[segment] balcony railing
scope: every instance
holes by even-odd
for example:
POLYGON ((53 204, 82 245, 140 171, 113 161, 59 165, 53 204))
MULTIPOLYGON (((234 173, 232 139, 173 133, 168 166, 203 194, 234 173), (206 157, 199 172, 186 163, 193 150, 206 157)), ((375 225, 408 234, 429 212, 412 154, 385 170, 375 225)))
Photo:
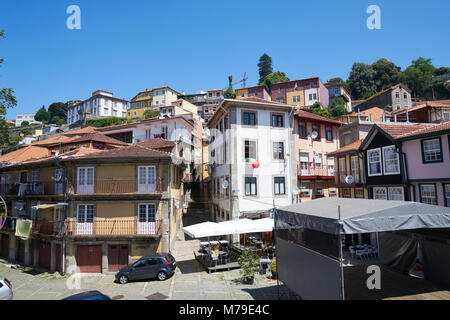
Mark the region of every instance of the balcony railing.
POLYGON ((15 196, 36 195, 62 195, 64 190, 63 186, 63 182, 47 181, 48 182, 25 183, 12 183, 4 184, 6 183, 0 185, 0 194, 3 195, 15 196))
POLYGON ((298 176, 324 176, 328 177, 330 176, 334 176, 334 171, 325 167, 320 169, 308 167, 306 170, 306 168, 302 168, 299 164, 297 168, 298 176))
POLYGON ((135 218, 133 219, 116 220, 108 219, 103 220, 97 219, 93 219, 93 221, 82 222, 76 221, 72 219, 67 221, 67 229, 66 234, 70 237, 90 237, 103 236, 107 237, 118 236, 136 236, 153 237, 161 235, 161 230, 162 224, 160 220, 156 221, 144 222, 139 221, 135 218))
POLYGON ((76 190, 76 194, 82 195, 103 194, 158 194, 162 193, 162 183, 161 178, 157 178, 155 184, 139 184, 137 179, 96 179, 93 184, 76 185, 74 189, 76 190))

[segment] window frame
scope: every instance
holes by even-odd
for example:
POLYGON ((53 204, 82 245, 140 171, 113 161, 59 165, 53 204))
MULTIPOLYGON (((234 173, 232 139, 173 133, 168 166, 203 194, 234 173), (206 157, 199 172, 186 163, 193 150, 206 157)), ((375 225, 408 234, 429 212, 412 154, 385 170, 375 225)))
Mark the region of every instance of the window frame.
POLYGON ((373 187, 373 199, 376 200, 388 200, 388 191, 386 187, 373 187), (385 198, 381 199, 377 199, 375 196, 376 194, 376 190, 384 190, 385 192, 385 198))
POLYGON ((254 127, 258 126, 258 115, 257 111, 246 110, 242 110, 242 112, 241 117, 242 115, 241 124, 243 126, 250 127, 254 127), (254 124, 245 124, 244 122, 245 118, 245 114, 254 114, 254 124))
POLYGON ((422 161, 423 164, 436 163, 444 162, 443 161, 443 153, 441 137, 440 136, 438 137, 429 138, 425 139, 422 139, 420 143, 421 143, 422 161), (427 160, 425 159, 424 142, 428 141, 432 141, 430 140, 439 140, 440 155, 440 159, 438 160, 427 160))
POLYGON ((299 137, 303 139, 307 139, 308 138, 307 133, 307 123, 305 122, 301 122, 299 121, 298 123, 299 137), (302 131, 301 128, 304 127, 304 135, 302 135, 302 131))
POLYGON ((273 179, 273 195, 276 196, 285 196, 287 195, 286 184, 286 177, 284 176, 274 176, 273 179), (283 182, 276 182, 277 179, 283 179, 283 182), (279 185, 278 188, 278 194, 276 191, 276 187, 277 183, 279 185), (283 186, 283 193, 280 193, 281 187, 282 184, 283 186))
POLYGON ((244 197, 258 197, 258 180, 257 176, 244 176, 244 197), (250 184, 250 194, 247 194, 247 184, 250 184), (253 183, 255 187, 255 192, 253 195, 252 191, 252 187, 253 183), (254 179, 254 182, 247 182, 247 179, 254 179))
POLYGON ((390 145, 392 146, 386 146, 382 148, 382 156, 383 156, 382 160, 383 164, 383 175, 396 175, 400 174, 400 161, 399 154, 396 149, 396 146, 394 145, 390 145), (393 147, 394 151, 394 152, 396 156, 397 166, 398 164, 398 170, 394 172, 387 172, 386 169, 386 161, 387 159, 385 155, 385 150, 392 149, 393 147))
POLYGON ((383 174, 383 165, 382 152, 382 148, 380 147, 381 148, 376 148, 368 150, 367 151, 367 172, 368 176, 372 177, 373 176, 382 176, 383 174), (369 153, 375 153, 373 152, 378 152, 379 156, 379 161, 375 163, 379 163, 380 165, 380 172, 378 173, 371 173, 370 170, 370 163, 371 165, 369 153))
POLYGON ((270 116, 270 127, 273 128, 285 128, 285 118, 283 113, 271 113, 270 116), (277 117, 276 125, 274 125, 274 117, 277 117), (279 125, 280 123, 280 118, 281 120, 281 125, 279 125))
POLYGON ((419 184, 419 191, 420 203, 429 204, 434 205, 434 204, 423 202, 422 187, 425 186, 433 186, 434 190, 435 197, 434 198, 436 202, 435 206, 436 205, 438 205, 438 199, 437 188, 435 183, 422 183, 424 184, 419 184))
POLYGON ((272 141, 272 156, 274 161, 284 161, 285 159, 285 149, 284 142, 282 141, 272 141), (276 148, 278 151, 277 153, 275 150, 276 148), (281 148, 281 153, 279 149, 281 148), (277 146, 274 145, 277 144, 277 146), (274 156, 277 155, 277 157, 274 156), (280 146, 281 143, 281 147, 280 146), (280 156, 281 154, 281 158, 280 156))

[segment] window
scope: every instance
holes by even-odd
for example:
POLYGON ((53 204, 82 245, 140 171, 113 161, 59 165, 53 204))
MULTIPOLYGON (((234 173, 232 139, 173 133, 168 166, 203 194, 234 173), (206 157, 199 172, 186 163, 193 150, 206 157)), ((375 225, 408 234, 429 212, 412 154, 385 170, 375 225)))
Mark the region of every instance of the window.
POLYGON ((388 190, 388 198, 389 200, 404 201, 404 191, 403 187, 389 187, 388 190))
POLYGON ((302 138, 307 138, 306 123, 302 122, 300 122, 299 125, 299 136, 302 138))
POLYGON ((362 188, 355 188, 355 198, 364 198, 364 189, 362 188))
POLYGON ((383 147, 384 169, 384 175, 400 174, 399 156, 397 152, 396 151, 396 147, 394 146, 390 146, 386 147, 383 147))
POLYGON ((334 187, 330 187, 329 190, 329 195, 332 196, 336 195, 336 188, 334 187))
POLYGON ((300 196, 303 197, 309 197, 310 195, 310 182, 308 181, 302 181, 300 187, 299 186, 300 192, 300 196))
POLYGON ((327 157, 327 164, 328 172, 328 176, 334 176, 334 158, 332 157, 327 157))
POLYGON ((444 193, 445 205, 448 207, 450 207, 450 184, 445 184, 443 185, 444 193))
POLYGON ((285 177, 275 177, 274 180, 274 194, 277 195, 284 195, 286 194, 285 185, 285 177))
POLYGON ((354 179, 354 183, 359 183, 359 169, 358 156, 352 156, 351 159, 351 173, 354 179))
POLYGON ((331 127, 326 127, 326 139, 327 141, 331 141, 333 140, 333 136, 332 129, 331 127))
POLYGON ((434 138, 436 139, 423 140, 421 141, 422 147, 423 162, 425 163, 436 162, 442 162, 441 142, 440 138, 434 138))
POLYGON ((405 93, 404 95, 404 99, 407 99, 407 94, 405 93))
POLYGON ((399 98, 400 97, 399 92, 396 92, 396 98, 399 98))
POLYGON ((247 162, 249 158, 250 159, 255 159, 257 158, 256 149, 256 143, 257 142, 253 141, 246 140, 244 143, 244 157, 247 162))
POLYGON ((420 187, 420 198, 421 202, 426 204, 437 205, 437 199, 436 188, 434 184, 421 184, 420 187))
POLYGON ((322 169, 322 153, 315 153, 314 156, 314 167, 317 169, 322 169))
POLYGON ((91 223, 93 222, 94 214, 94 206, 92 205, 78 205, 77 218, 77 222, 80 223, 91 223))
POLYGON ((243 112, 243 124, 246 125, 256 125, 256 113, 254 112, 243 112))
POLYGON ((323 195, 323 182, 321 181, 316 181, 315 184, 315 194, 321 196, 323 195))
POLYGON ((377 149, 368 150, 367 152, 368 170, 368 175, 371 176, 377 176, 382 175, 381 160, 381 148, 377 148, 377 149))
POLYGON ((156 208, 155 204, 139 204, 138 215, 139 222, 154 222, 156 219, 156 208))
POLYGON ((373 198, 376 200, 387 200, 387 197, 386 188, 382 187, 374 187, 373 190, 373 198))
POLYGON ((339 175, 339 183, 343 184, 344 182, 345 184, 346 172, 346 158, 342 157, 344 158, 339 158, 339 169, 338 167, 339 175))
POLYGON ((245 177, 245 195, 248 196, 253 196, 257 195, 257 184, 256 186, 257 181, 256 177, 245 177))
POLYGON ((309 153, 307 152, 300 152, 300 166, 301 174, 302 176, 309 175, 309 153))
POLYGON ((342 197, 345 198, 350 198, 351 196, 351 192, 350 188, 343 188, 342 191, 342 197))
POLYGON ((272 121, 271 126, 274 127, 284 127, 283 115, 279 115, 273 114, 272 117, 272 121))
POLYGON ((284 143, 282 142, 274 142, 273 145, 273 159, 278 160, 283 160, 284 158, 284 143))

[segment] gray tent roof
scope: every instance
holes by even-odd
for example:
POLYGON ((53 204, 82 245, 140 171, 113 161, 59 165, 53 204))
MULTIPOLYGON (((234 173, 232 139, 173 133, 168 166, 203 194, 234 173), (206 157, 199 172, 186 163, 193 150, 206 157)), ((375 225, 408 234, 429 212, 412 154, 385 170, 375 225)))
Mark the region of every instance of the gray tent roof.
POLYGON ((322 198, 298 204, 280 208, 277 209, 276 222, 277 228, 281 228, 287 224, 306 228, 333 234, 343 233, 348 234, 378 232, 427 228, 450 228, 450 208, 413 202, 378 200, 359 199, 339 198, 322 198), (338 208, 340 207, 341 220, 339 222, 339 217, 338 208))

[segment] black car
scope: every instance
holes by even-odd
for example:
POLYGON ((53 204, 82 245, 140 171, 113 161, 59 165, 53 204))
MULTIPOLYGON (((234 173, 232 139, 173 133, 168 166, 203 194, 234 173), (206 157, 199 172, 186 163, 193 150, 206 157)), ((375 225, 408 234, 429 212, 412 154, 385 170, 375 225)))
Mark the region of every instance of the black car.
POLYGON ((111 300, 111 298, 109 296, 105 295, 98 291, 89 291, 85 292, 70 296, 63 299, 61 300, 111 300))
POLYGON ((153 254, 140 258, 139 260, 120 270, 116 273, 115 277, 118 282, 125 285, 128 281, 156 278, 161 281, 165 280, 175 272, 176 266, 176 262, 174 258, 171 254, 153 254))

